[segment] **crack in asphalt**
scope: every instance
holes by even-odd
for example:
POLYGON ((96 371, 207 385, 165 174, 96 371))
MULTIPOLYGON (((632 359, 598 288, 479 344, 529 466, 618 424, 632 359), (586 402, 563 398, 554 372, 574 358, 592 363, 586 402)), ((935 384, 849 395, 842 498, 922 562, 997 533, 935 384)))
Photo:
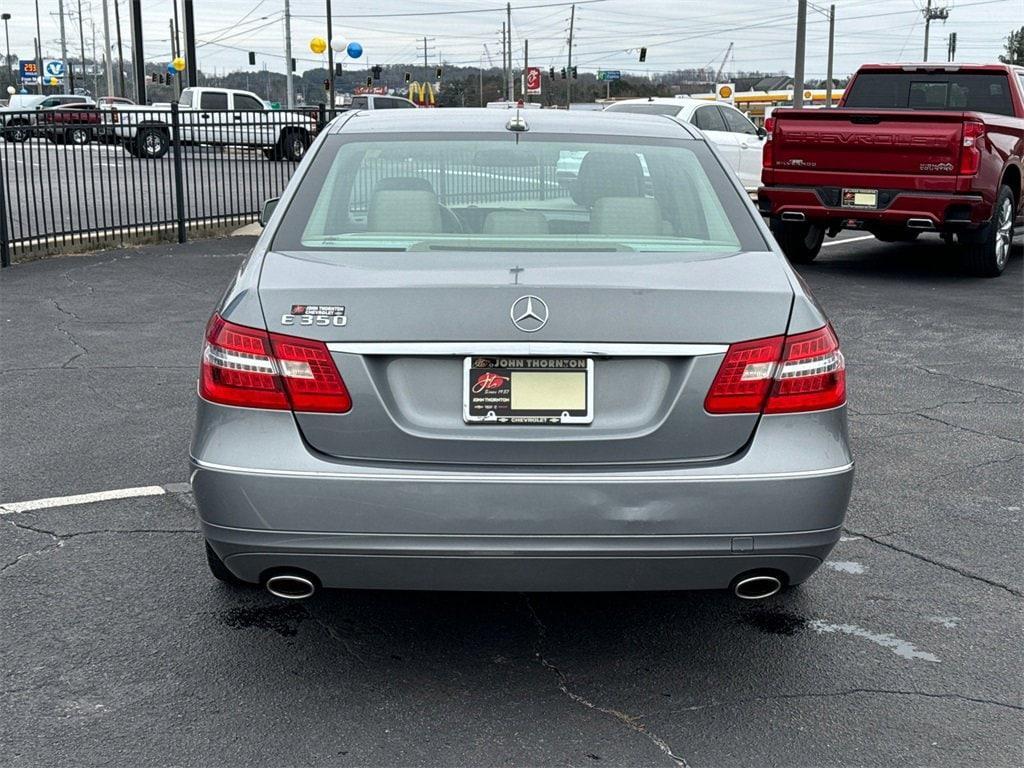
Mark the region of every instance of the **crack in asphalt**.
MULTIPOLYGON (((1000 440, 1024 446, 1024 440, 1007 437, 988 432, 984 432, 950 422, 934 416, 927 415, 921 411, 934 410, 946 405, 963 404, 978 404, 978 399, 966 401, 948 401, 915 411, 903 411, 871 412, 859 411, 848 405, 849 413, 858 416, 877 417, 900 416, 914 416, 944 425, 951 428, 990 439, 1000 440)), ((983 404, 991 404, 995 405, 1006 404, 1017 405, 1016 401, 1011 402, 999 401, 984 401, 983 404)))
POLYGON ((313 622, 319 626, 333 639, 344 648, 347 653, 365 666, 367 662, 345 637, 338 633, 333 626, 311 612, 308 606, 301 605, 306 614, 313 622))
MULTIPOLYGON (((54 326, 57 331, 63 335, 80 351, 74 354, 65 361, 60 367, 67 368, 73 362, 84 355, 88 353, 88 349, 78 341, 74 334, 73 334, 59 322, 54 326)), ((79 322, 80 318, 74 313, 64 309, 56 299, 52 297, 47 297, 58 312, 79 322)))
POLYGON ((980 469, 985 467, 1012 462, 1024 458, 1024 454, 1017 453, 1005 458, 994 459, 950 470, 950 471, 933 475, 928 478, 921 483, 922 486, 930 486, 941 480, 947 480, 952 476, 980 469))
POLYGON ((137 365, 115 366, 72 366, 65 364, 58 366, 42 366, 11 368, 4 369, 0 374, 49 371, 65 369, 70 370, 86 370, 91 372, 104 371, 147 370, 195 370, 197 365, 137 365))
POLYGON ((50 537, 51 543, 44 547, 18 555, 14 560, 0 566, 0 575, 10 568, 25 559, 55 551, 63 547, 68 540, 83 536, 109 535, 154 534, 182 534, 201 535, 197 529, 156 529, 148 528, 126 529, 99 529, 66 533, 61 533, 48 529, 31 525, 6 517, 1 519, 18 529, 50 537))
POLYGON ((878 536, 872 535, 846 527, 843 528, 844 532, 860 537, 877 545, 888 548, 927 563, 947 570, 969 579, 997 588, 1017 597, 1024 597, 1024 592, 1011 586, 985 577, 969 571, 964 568, 937 560, 915 551, 881 540, 878 536))
POLYGON ((547 631, 528 595, 524 594, 524 600, 537 632, 537 637, 534 647, 534 656, 541 666, 553 672, 557 679, 559 690, 572 701, 591 710, 610 716, 652 743, 678 766, 690 768, 685 758, 675 753, 667 742, 649 729, 639 718, 619 710, 601 706, 570 689, 568 676, 543 655, 543 645, 547 631))
POLYGON ((919 364, 912 364, 913 368, 930 375, 948 378, 957 381, 973 385, 992 389, 1018 395, 1024 395, 1024 391, 1016 390, 998 385, 991 384, 956 375, 952 373, 935 370, 919 364))
POLYGON ((779 700, 791 700, 809 698, 828 698, 867 694, 906 696, 954 700, 999 707, 1024 712, 1024 706, 996 700, 972 697, 953 693, 937 693, 911 690, 859 687, 835 691, 782 694, 719 701, 668 710, 672 713, 700 710, 717 707, 723 707, 753 703, 761 703, 779 700))

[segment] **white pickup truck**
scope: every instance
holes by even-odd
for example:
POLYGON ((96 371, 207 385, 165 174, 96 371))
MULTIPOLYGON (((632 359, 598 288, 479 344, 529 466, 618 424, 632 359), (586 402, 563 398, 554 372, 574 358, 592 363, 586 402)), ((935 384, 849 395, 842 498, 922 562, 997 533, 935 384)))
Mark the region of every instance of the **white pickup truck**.
MULTIPOLYGON (((231 89, 196 87, 184 89, 178 102, 181 143, 194 145, 241 146, 261 148, 268 159, 296 161, 303 157, 317 129, 316 114, 272 109, 252 92, 231 89)), ((159 159, 167 153, 172 143, 172 117, 169 103, 147 106, 115 106, 110 109, 110 124, 114 134, 131 154, 147 159, 159 159)))

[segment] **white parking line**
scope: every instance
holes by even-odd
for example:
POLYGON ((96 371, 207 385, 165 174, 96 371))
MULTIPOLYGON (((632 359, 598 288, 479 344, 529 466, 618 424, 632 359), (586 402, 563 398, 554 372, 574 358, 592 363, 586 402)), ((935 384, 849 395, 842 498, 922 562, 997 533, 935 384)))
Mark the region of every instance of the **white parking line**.
POLYGON ((161 486, 144 486, 140 487, 117 489, 90 493, 40 499, 18 502, 12 502, 0 504, 0 515, 13 514, 45 509, 119 499, 163 495, 168 492, 161 486))
POLYGON ((864 235, 855 237, 837 240, 833 240, 822 243, 822 247, 834 246, 844 244, 875 239, 873 235, 864 235))

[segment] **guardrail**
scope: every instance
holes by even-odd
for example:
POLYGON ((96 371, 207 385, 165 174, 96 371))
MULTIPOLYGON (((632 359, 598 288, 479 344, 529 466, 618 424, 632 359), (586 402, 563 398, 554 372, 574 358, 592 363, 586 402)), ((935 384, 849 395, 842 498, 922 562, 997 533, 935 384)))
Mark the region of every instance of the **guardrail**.
POLYGON ((0 266, 7 267, 15 255, 52 253, 80 246, 90 247, 126 243, 147 235, 184 242, 189 234, 253 222, 266 199, 280 195, 305 150, 327 121, 324 107, 275 111, 191 111, 173 104, 166 108, 0 110, 0 266))

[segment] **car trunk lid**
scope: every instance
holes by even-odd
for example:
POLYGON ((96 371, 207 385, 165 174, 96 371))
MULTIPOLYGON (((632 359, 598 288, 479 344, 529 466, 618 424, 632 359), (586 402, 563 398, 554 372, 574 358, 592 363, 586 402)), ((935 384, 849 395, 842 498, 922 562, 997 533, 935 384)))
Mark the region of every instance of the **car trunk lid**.
POLYGON ((260 295, 269 331, 326 341, 352 397, 352 410, 344 414, 296 413, 297 424, 312 449, 339 458, 373 461, 516 465, 593 465, 714 460, 737 452, 748 442, 759 416, 748 414, 713 416, 703 411, 704 400, 728 343, 785 333, 793 297, 792 286, 774 254, 761 252, 710 258, 646 253, 559 254, 555 265, 550 253, 493 254, 432 252, 429 265, 409 261, 407 254, 267 254, 261 275, 260 295), (593 421, 588 424, 467 424, 462 416, 465 358, 493 354, 593 359, 593 421), (548 306, 547 324, 532 334, 512 324, 511 306, 523 296, 537 296, 548 306), (316 306, 317 317, 344 317, 344 321, 296 321, 296 311, 316 306))

